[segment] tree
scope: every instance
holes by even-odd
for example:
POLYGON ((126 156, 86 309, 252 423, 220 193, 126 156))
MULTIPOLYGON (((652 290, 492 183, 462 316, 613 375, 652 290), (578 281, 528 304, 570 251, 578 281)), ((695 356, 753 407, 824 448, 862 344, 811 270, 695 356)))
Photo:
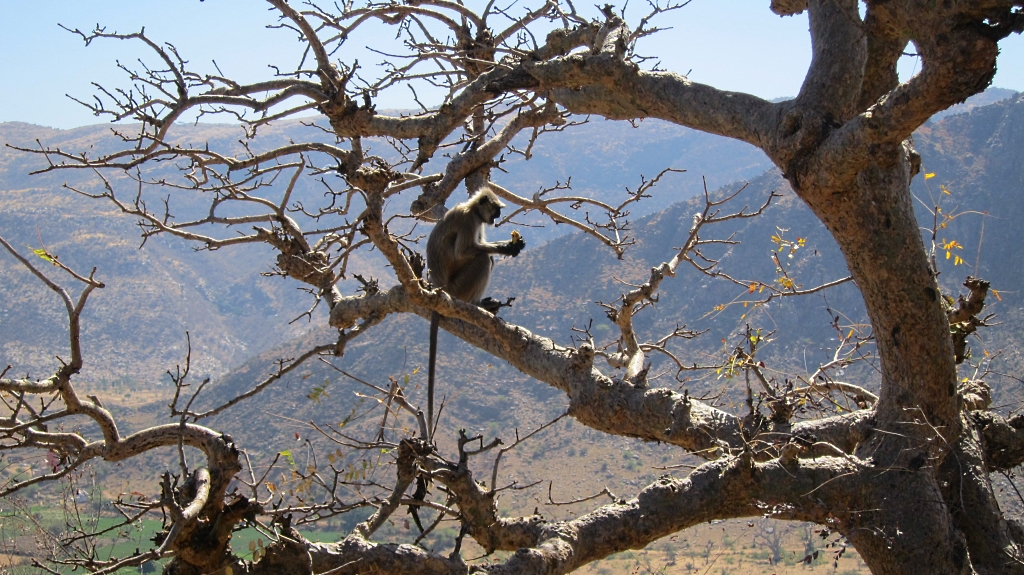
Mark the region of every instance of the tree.
POLYGON ((770 560, 771 564, 778 564, 783 560, 785 532, 780 526, 764 517, 755 527, 753 538, 754 544, 765 549, 770 552, 770 560))
MULTIPOLYGON (((561 573, 711 519, 764 515, 818 523, 847 537, 874 573, 1018 573, 1024 571, 1024 531, 1001 515, 988 475, 1024 462, 1023 418, 1006 419, 988 409, 982 382, 958 383, 959 344, 981 324, 987 282, 968 279, 969 295, 952 305, 942 294, 912 210, 909 185, 921 165, 909 136, 932 115, 986 88, 994 75, 999 39, 1024 30, 1024 3, 1018 0, 934 1, 774 0, 770 7, 780 17, 808 11, 814 57, 797 98, 776 103, 691 82, 679 74, 643 68, 634 48, 659 13, 680 6, 657 4, 633 29, 609 6, 596 22, 553 0, 516 15, 490 3, 481 12, 444 0, 322 7, 268 0, 305 45, 306 59, 263 82, 240 84, 222 76, 193 74, 175 49, 142 33, 78 32, 87 43, 108 38, 143 42, 160 63, 129 71, 134 90, 102 90, 92 107, 98 115, 139 123, 123 126, 123 147, 97 155, 43 147, 49 170, 95 170, 99 190, 79 190, 139 219, 144 238, 168 233, 210 250, 261 242, 276 249, 278 271, 312 288, 339 334, 337 342, 315 347, 245 394, 208 413, 174 401, 175 422, 123 437, 98 401, 80 397, 72 381, 82 364, 78 331, 81 310, 98 280, 74 274, 86 286, 77 302, 22 258, 65 302, 70 320, 71 358, 45 380, 2 379, 13 414, 4 425, 5 448, 39 448, 55 454, 53 473, 5 487, 4 494, 65 475, 93 457, 121 461, 160 444, 196 447, 207 457, 202 467, 164 476, 162 494, 137 508, 166 510, 169 526, 154 548, 116 561, 82 563, 102 573, 173 553, 167 572, 201 573, 230 568, 232 573, 466 572, 458 544, 468 535, 488 551, 516 551, 506 560, 473 568, 494 573, 561 573), (797 391, 764 385, 765 408, 734 415, 672 390, 647 386, 646 357, 685 332, 645 342, 632 320, 682 262, 715 273, 699 256, 705 228, 723 219, 754 216, 757 209, 722 214, 717 199, 695 217, 686 243, 670 260, 652 268, 649 281, 606 307, 619 335, 614 354, 588 337, 568 348, 430 288, 418 257, 417 219, 436 218, 461 182, 473 191, 489 179, 505 151, 530 155, 530 144, 547 130, 563 129, 576 113, 621 120, 656 118, 747 142, 764 150, 836 240, 865 303, 877 346, 881 384, 877 397, 856 385, 812 377, 805 392, 855 395, 864 409, 806 421, 792 417, 797 391), (362 447, 393 449, 394 483, 350 536, 335 544, 310 544, 291 528, 288 509, 263 507, 269 485, 257 483, 249 496, 227 491, 241 464, 234 442, 199 422, 262 390, 309 358, 339 353, 391 313, 442 314, 441 327, 567 395, 572 418, 598 431, 671 444, 708 460, 683 479, 664 477, 630 500, 614 502, 568 522, 500 516, 495 505, 496 473, 482 484, 469 465, 474 440, 462 436, 456 458, 445 456, 426 439, 426 422, 399 385, 377 389, 381 403, 418 421, 419 432, 404 436, 382 433, 362 447), (452 556, 371 541, 378 529, 403 505, 430 507, 457 517, 462 529, 452 556), (382 75, 364 78, 356 62, 344 60, 347 41, 371 22, 396 27, 404 52, 382 75), (185 145, 173 137, 176 123, 195 114, 229 114, 247 128, 242 148, 185 145), (268 515, 284 535, 253 565, 230 554, 232 527, 268 515), (415 114, 384 114, 373 107, 378 92, 402 84, 445 90, 444 104, 415 114), (261 129, 315 109, 327 121, 326 139, 261 148, 261 129), (145 196, 149 188, 206 194, 206 216, 178 222, 145 196), (355 254, 377 249, 394 272, 394 285, 385 291, 348 267, 355 254), (291 202, 299 179, 315 177, 326 185, 328 203, 314 207, 291 202), (99 424, 98 439, 51 430, 54 422, 77 413, 99 424), (895 64, 910 43, 918 50, 922 72, 899 84, 895 64), (391 143, 395 152, 388 159, 363 152, 371 138, 391 143), (28 397, 55 393, 56 401, 38 410, 28 397), (444 486, 444 500, 426 498, 427 483, 444 486), (169 162, 181 170, 176 178, 161 171, 169 162), (330 186, 333 173, 343 177, 344 190, 330 186)), ((549 193, 525 197, 500 187, 497 192, 518 214, 531 212, 578 228, 619 254, 630 245, 626 208, 648 191, 647 185, 621 205, 549 193)), ((732 367, 764 380, 752 351, 735 354, 732 367)), ((798 294, 791 286, 751 285, 778 297, 798 294)), ((308 481, 332 481, 310 472, 308 481)))

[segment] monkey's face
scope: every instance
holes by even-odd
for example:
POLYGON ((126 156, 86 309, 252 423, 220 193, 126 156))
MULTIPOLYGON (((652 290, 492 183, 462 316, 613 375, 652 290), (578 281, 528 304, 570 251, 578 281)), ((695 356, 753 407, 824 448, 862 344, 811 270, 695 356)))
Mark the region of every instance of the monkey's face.
POLYGON ((478 214, 481 220, 493 225, 500 216, 502 204, 494 201, 492 199, 485 196, 482 201, 478 203, 478 214))

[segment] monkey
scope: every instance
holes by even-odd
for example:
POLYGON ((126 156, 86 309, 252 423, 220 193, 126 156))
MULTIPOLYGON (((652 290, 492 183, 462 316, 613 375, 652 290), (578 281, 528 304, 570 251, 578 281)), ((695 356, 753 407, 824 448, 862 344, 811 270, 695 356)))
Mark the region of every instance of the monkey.
MULTIPOLYGON (((486 184, 468 200, 451 208, 435 226, 428 237, 426 252, 426 260, 430 282, 456 299, 478 305, 495 314, 498 308, 497 302, 483 296, 489 284, 493 263, 493 254, 517 257, 526 244, 518 232, 513 232, 511 240, 499 242, 487 242, 485 234, 485 225, 494 223, 500 216, 501 208, 506 207, 486 184)), ((433 435, 433 406, 434 382, 439 314, 434 311, 431 316, 428 373, 427 423, 429 437, 433 435)))
POLYGON ((485 224, 494 224, 505 206, 489 187, 485 186, 468 200, 450 209, 436 225, 429 236, 427 244, 427 264, 431 283, 445 291, 454 298, 479 305, 489 283, 493 262, 492 253, 516 257, 526 245, 517 232, 514 239, 502 242, 487 242, 485 234, 485 224))

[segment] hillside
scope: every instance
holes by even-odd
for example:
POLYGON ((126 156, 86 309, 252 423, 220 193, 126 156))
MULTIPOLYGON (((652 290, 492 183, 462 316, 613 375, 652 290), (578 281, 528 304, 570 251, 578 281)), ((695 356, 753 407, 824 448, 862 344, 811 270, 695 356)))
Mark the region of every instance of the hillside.
MULTIPOLYGON (((151 241, 140 251, 131 222, 104 206, 66 193, 56 177, 22 178, 34 157, 5 154, 0 159, 5 210, 0 215, 0 232, 20 247, 42 245, 79 269, 96 264, 109 287, 94 300, 85 336, 88 365, 82 386, 98 391, 126 421, 124 432, 166 418, 169 388, 153 382, 184 357, 184 332, 191 332, 197 376, 221 374, 198 397, 196 407, 209 407, 251 387, 271 370, 273 362, 335 339, 331 330, 287 323, 309 303, 286 280, 258 275, 268 257, 259 250, 194 253, 175 241, 151 241)), ((939 255, 944 289, 953 294, 966 274, 990 279, 1002 298, 989 303, 1003 322, 972 343, 977 357, 1002 351, 995 370, 1018 377, 1024 364, 1019 350, 1024 340, 1024 294, 1016 287, 1024 278, 1017 221, 1024 206, 1024 96, 1017 96, 928 123, 914 138, 930 179, 916 178, 922 227, 931 227, 931 216, 925 209, 940 198, 946 215, 962 214, 940 230, 940 238, 958 240, 965 263, 956 267, 939 255)), ((840 253, 820 225, 794 197, 777 171, 762 172, 758 159, 722 141, 651 127, 639 130, 641 154, 623 154, 617 149, 635 138, 593 122, 536 154, 520 186, 542 185, 576 171, 573 185, 600 193, 617 193, 629 183, 628 157, 664 166, 687 161, 680 150, 706 152, 708 166, 720 165, 718 184, 740 173, 751 179, 736 205, 758 206, 773 189, 783 194, 762 217, 707 229, 707 235, 741 242, 705 252, 737 279, 771 282, 777 278, 772 235, 806 241, 791 259, 782 254, 787 273, 804 289, 845 276, 840 253), (715 165, 718 152, 730 157, 715 165)), ((611 302, 630 284, 645 280, 650 267, 670 258, 686 233, 700 199, 681 202, 695 191, 678 181, 658 187, 649 205, 668 208, 633 222, 639 241, 619 261, 584 237, 526 231, 530 246, 518 259, 499 262, 493 284, 496 295, 518 298, 505 318, 568 345, 575 328, 588 327, 599 344, 609 342, 611 330, 597 301, 611 302)), ((744 307, 747 290, 684 268, 678 277, 666 280, 656 306, 638 317, 637 327, 646 338, 656 338, 682 325, 706 334, 673 349, 677 356, 698 363, 720 362, 741 339, 747 325, 776 333, 762 355, 776 381, 807 374, 827 358, 835 332, 828 320, 839 314, 844 331, 864 322, 858 294, 848 284, 821 294, 744 307)), ((657 476, 693 462, 676 451, 626 438, 604 436, 566 418, 509 454, 501 466, 502 483, 558 478, 551 488, 557 501, 590 495, 606 487, 618 496, 630 496, 657 476)), ((327 445, 308 425, 350 423, 349 430, 366 431, 371 404, 357 397, 361 386, 324 364, 311 362, 303 370, 207 424, 233 435, 258 467, 282 450, 327 445)), ((566 398, 448 335, 441 334, 438 393, 446 399, 441 430, 459 429, 507 440, 535 429, 566 410, 566 398)), ((54 299, 15 265, 0 266, 0 359, 26 370, 46 369, 53 349, 60 349, 63 319, 54 299)), ((427 323, 416 317, 390 318, 351 346, 333 365, 378 386, 409 374, 409 393, 415 402, 423 399, 427 323)), ((654 357, 652 385, 688 389, 692 395, 715 396, 724 405, 741 403, 744 384, 712 372, 675 374, 663 357, 654 357)), ((102 130, 93 127, 58 133, 20 124, 0 125, 1 138, 62 137, 72 146, 102 145, 102 130)), ((565 517, 579 509, 546 505, 542 486, 504 494, 501 508, 527 510, 542 505, 546 517, 565 517)), ((132 469, 96 468, 113 492, 126 487, 111 479, 146 481, 137 471, 164 467, 153 453, 134 462, 132 469)), ((725 548, 753 535, 752 526, 743 522, 692 533, 725 548)), ((991 378, 1003 409, 1017 408, 1020 388, 1011 378, 991 378)), ((199 126, 190 138, 229 137, 220 126, 199 126)), ((872 385, 867 363, 849 377, 872 385)), ((670 556, 655 545, 650 561, 666 563, 670 556)), ((363 267, 383 276, 378 263, 367 259, 363 267)), ((440 447, 451 453, 453 436, 443 436, 440 447)), ((719 193, 737 190, 741 184, 728 184, 719 193)), ((195 208, 185 202, 180 214, 195 208)), ((790 545, 800 544, 793 530, 790 545)))
MULTIPOLYGON (((937 122, 915 137, 927 170, 937 176, 917 179, 919 198, 937 197, 939 181, 950 191, 943 204, 947 213, 990 212, 978 260, 981 216, 966 215, 952 220, 940 234, 963 244, 964 264, 955 266, 938 254, 944 289, 955 295, 964 276, 975 273, 992 281, 1002 299, 992 298, 988 307, 1004 322, 985 331, 971 344, 976 358, 1002 353, 992 366, 998 373, 1021 374, 1022 310, 1020 240, 1014 217, 1024 208, 1024 148, 1019 141, 1024 114, 1024 97, 1019 97, 937 122), (999 158, 997 177, 986 176, 992 158, 999 158)), ((752 299, 747 290, 684 268, 678 276, 664 281, 658 304, 637 318, 638 331, 653 340, 680 325, 706 333, 673 349, 688 362, 709 363, 723 360, 742 339, 747 325, 776 333, 761 355, 776 382, 808 374, 829 358, 838 333, 829 320, 839 315, 842 332, 854 328, 864 333, 864 315, 858 293, 848 284, 814 295, 771 301, 767 306, 744 306, 740 301, 752 299)), ((619 261, 601 249, 579 249, 592 241, 577 235, 559 238, 497 265, 492 292, 517 297, 515 305, 502 313, 509 320, 568 345, 574 328, 589 327, 598 344, 609 341, 611 330, 596 300, 611 301, 629 284, 645 280, 650 267, 669 258, 688 229, 697 199, 679 203, 635 223, 640 241, 619 261)), ((565 410, 566 397, 442 332, 438 362, 438 393, 448 398, 440 429, 463 429, 489 437, 535 428, 565 410)), ((706 254, 721 258, 723 270, 737 278, 770 282, 776 278, 772 234, 806 241, 790 260, 782 254, 788 273, 805 289, 846 275, 838 249, 806 208, 791 194, 776 170, 752 180, 738 200, 740 205, 759 205, 772 189, 784 194, 760 217, 707 229, 710 237, 730 237, 743 243, 706 254)), ((273 394, 243 402, 216 422, 216 426, 245 439, 255 458, 268 457, 280 450, 295 431, 309 438, 306 422, 330 425, 351 412, 370 408, 354 399, 361 386, 324 364, 310 363, 300 373, 278 384, 273 394)), ((564 430, 546 432, 525 454, 506 463, 515 471, 535 478, 557 476, 575 493, 597 492, 605 485, 626 491, 657 476, 657 468, 687 460, 629 439, 604 437, 567 421, 564 430), (638 453, 644 466, 602 472, 613 453, 638 453), (579 458, 581 444, 590 446, 590 457, 579 458), (531 453, 546 453, 544 464, 533 460, 531 453)), ((422 401, 426 362, 427 322, 417 317, 390 317, 369 335, 352 343, 334 366, 376 385, 410 374, 408 392, 415 401, 422 401)), ((314 332, 267 352, 215 382, 197 403, 211 406, 247 389, 269 372, 272 361, 334 339, 329 329, 314 332)), ((715 371, 682 374, 678 382, 665 359, 653 356, 652 385, 687 389, 695 396, 717 396, 723 405, 742 403, 744 382, 720 377, 715 371)), ((1019 406, 1019 383, 994 375, 989 379, 1004 410, 1019 406)), ((850 369, 848 378, 873 386, 871 362, 850 369)), ((926 228, 931 220, 922 203, 919 217, 926 228)))
MULTIPOLYGON (((192 247, 171 238, 154 237, 142 250, 135 222, 109 205, 68 192, 63 184, 94 192, 100 183, 89 173, 65 172, 30 176, 28 172, 45 166, 43 158, 0 147, 0 233, 20 249, 45 247, 79 270, 95 268, 107 287, 93 297, 85 320, 87 375, 98 387, 147 388, 159 382, 164 371, 184 361, 187 330, 192 340, 194 374, 219 376, 250 357, 312 328, 305 320, 289 324, 312 303, 288 281, 260 275, 270 270, 269 251, 239 246, 219 252, 193 252, 192 247)), ((668 167, 686 169, 686 173, 667 175, 648 200, 633 206, 633 218, 649 214, 702 191, 704 177, 711 189, 759 176, 769 165, 765 156, 749 145, 658 122, 644 122, 635 128, 625 123, 594 120, 539 138, 527 165, 522 155, 509 155, 497 181, 525 195, 571 178, 574 193, 608 200, 624 198, 624 193, 668 167)), ((41 373, 52 369, 52 352, 63 348, 64 317, 54 298, 18 266, 4 264, 0 274, 0 358, 24 373, 41 373)), ((70 150, 109 151, 117 142, 108 125, 88 126, 67 131, 20 123, 0 124, 0 143, 32 147, 36 140, 70 150)), ((295 123, 263 128, 256 146, 267 147, 302 138, 326 139, 322 131, 295 123)), ((180 129, 177 137, 186 142, 232 143, 242 134, 234 126, 201 124, 180 129)), ((555 321, 520 298, 526 325, 563 329, 571 320, 587 320, 594 309, 555 321)), ((947 112, 954 116, 941 126, 959 126, 971 116, 955 115, 1013 93, 994 88, 947 112)), ((529 229, 530 250, 518 265, 528 265, 536 248, 571 231, 567 226, 550 226, 529 229)), ((194 217, 204 205, 202 198, 178 192, 167 195, 173 215, 180 219, 194 217)), ((629 257, 639 273, 665 253, 646 240, 629 257)), ((295 196, 301 200, 318 200, 323 187, 311 180, 301 182, 295 196)), ((372 254, 357 265, 375 278, 387 274, 372 254)), ((940 174, 982 169, 959 160, 956 167, 933 166, 940 174)), ((564 292, 557 285, 531 287, 523 284, 509 291, 546 290, 564 292)), ((385 142, 374 142, 370 150, 388 156, 385 142)), ((120 190, 132 190, 133 183, 120 179, 113 182, 120 190)), ((175 177, 169 165, 152 177, 175 177)), ((932 121, 921 134, 945 129, 932 121)), ((985 167, 1013 165, 988 159, 985 167)), ((992 170, 991 180, 1010 182, 992 170)), ((969 145, 964 141, 950 143, 951 147, 969 145)), ((608 284, 599 293, 615 292, 608 284)), ((971 238, 981 231, 970 229, 971 238)))
MULTIPOLYGON (((186 329, 192 337, 194 376, 217 375, 238 364, 241 368, 213 380, 198 402, 209 406, 253 385, 279 357, 290 357, 314 344, 333 341, 332 331, 290 321, 304 311, 309 300, 280 278, 264 276, 266 253, 239 249, 195 253, 178 241, 157 239, 139 250, 132 222, 103 205, 60 190, 61 175, 24 176, 40 159, 8 150, 0 158, 4 210, 0 215, 0 231, 18 247, 43 244, 73 266, 96 265, 108 287, 92 299, 85 335, 88 385, 137 393, 128 404, 158 400, 142 410, 155 417, 164 410, 164 371, 183 361, 186 329)), ((1003 350, 1001 372, 1020 369, 1019 328, 1024 317, 1018 285, 1024 273, 1015 223, 1022 209, 1024 103, 1018 96, 929 123, 915 137, 931 179, 915 179, 922 226, 931 226, 925 205, 942 196, 945 213, 971 212, 948 223, 940 239, 957 239, 965 265, 954 267, 943 261, 943 284, 951 294, 969 272, 991 280, 1003 299, 989 302, 1003 322, 973 344, 979 353, 1003 350)), ((644 280, 650 267, 669 258, 687 230, 696 204, 684 201, 634 223, 640 241, 619 261, 601 249, 576 249, 592 241, 579 235, 563 236, 543 245, 532 228, 526 233, 531 246, 518 258, 497 265, 493 292, 518 298, 505 317, 564 344, 570 344, 571 328, 589 326, 598 344, 609 341, 611 330, 596 301, 613 301, 627 284, 644 280)), ((637 327, 645 337, 656 338, 681 325, 706 334, 675 348, 687 361, 712 363, 726 357, 747 325, 777 334, 761 352, 779 381, 807 373, 827 358, 835 332, 828 320, 839 313, 851 327, 864 319, 857 294, 849 285, 811 296, 773 301, 766 306, 744 307, 745 290, 683 268, 678 277, 665 280, 657 307, 638 316, 637 327)), ((769 171, 753 179, 737 202, 758 206, 772 189, 784 193, 762 217, 709 228, 706 233, 743 242, 706 255, 721 258, 723 270, 742 280, 775 281, 773 234, 807 243, 784 263, 797 284, 806 288, 845 276, 838 251, 820 225, 790 193, 777 172, 769 171)), ((452 401, 444 416, 477 432, 493 426, 537 425, 564 408, 565 398, 442 332, 438 372, 452 401)), ((62 348, 64 320, 56 301, 16 265, 0 266, 0 346, 5 361, 26 372, 48 369, 51 350, 62 348)), ((249 445, 274 453, 287 419, 261 427, 255 437, 241 423, 268 412, 302 421, 347 410, 352 386, 335 372, 318 363, 277 388, 271 396, 243 403, 222 422, 230 432, 245 435, 249 445), (329 393, 314 406, 305 395, 327 381, 329 393)), ((417 317, 391 317, 368 337, 354 341, 336 365, 371 382, 410 373, 426 362, 426 324, 417 317)), ((556 168, 593 175, 621 158, 612 145, 599 162, 597 147, 575 156, 566 141, 593 142, 600 127, 605 141, 622 143, 626 126, 596 121, 577 128, 577 138, 552 142, 550 152, 534 156, 537 178, 559 179, 556 168)), ((716 144, 728 157, 717 164, 722 171, 751 169, 756 162, 710 137, 651 124, 637 146, 669 154, 704 145, 709 159, 716 144)), ((697 396, 737 389, 711 372, 676 374, 662 357, 654 356, 654 385, 686 386, 697 396)), ((105 131, 97 126, 62 132, 20 124, 0 125, 0 139, 63 138, 68 146, 98 145, 105 131)), ((226 126, 199 125, 191 138, 230 138, 226 126)), ((669 186, 656 188, 653 204, 690 195, 669 186)), ((372 275, 379 276, 379 263, 366 261, 372 275)), ((422 372, 411 377, 414 387, 423 380, 422 372)), ((296 136, 271 132, 272 139, 296 136)))
MULTIPOLYGON (((4 147, 0 149, 0 234, 22 250, 44 247, 78 270, 97 268, 98 277, 108 285, 91 300, 85 323, 86 374, 97 386, 133 389, 155 385, 164 372, 185 360, 186 330, 192 337, 194 373, 218 376, 256 353, 303 333, 311 327, 304 321, 288 324, 312 305, 312 300, 282 278, 263 276, 273 262, 265 249, 241 247, 198 253, 181 241, 163 237, 152 238, 142 249, 136 223, 108 203, 91 200, 64 189, 64 184, 90 192, 99 191, 100 182, 90 173, 68 171, 32 176, 28 173, 46 166, 43 158, 4 147)), ((643 175, 650 178, 666 167, 690 168, 690 172, 667 177, 658 200, 635 206, 637 215, 654 211, 669 197, 685 197, 699 190, 700 174, 710 174, 711 183, 723 183, 758 173, 767 167, 767 158, 748 145, 657 122, 647 122, 636 128, 613 122, 591 122, 541 139, 529 164, 511 171, 524 180, 502 183, 526 195, 572 178, 573 192, 602 198, 625 197, 625 187, 637 188, 643 175)), ((5 262, 0 271, 0 358, 26 374, 52 370, 52 351, 64 348, 64 316, 56 301, 24 269, 5 262)), ((0 142, 31 148, 36 140, 67 150, 111 151, 118 141, 108 126, 93 126, 61 131, 22 123, 0 123, 0 142)), ((201 124, 179 130, 178 138, 195 146, 208 141, 229 145, 242 135, 235 126, 201 124)), ((323 131, 295 123, 262 129, 255 148, 275 146, 294 139, 325 139, 323 131)), ((167 194, 171 213, 178 219, 195 218, 206 205, 202 197, 178 191, 167 194)), ((312 179, 303 179, 295 193, 296 201, 320 202, 324 186, 312 179)), ((530 233, 532 247, 570 232, 570 228, 553 226, 530 233)), ((383 262, 370 255, 355 264, 365 275, 384 276, 383 262)), ((171 165, 147 175, 176 182, 181 178, 171 165)), ((123 193, 131 193, 135 183, 119 177, 111 183, 123 193)), ((385 142, 374 142, 370 151, 389 155, 385 142)), ((518 155, 508 160, 509 167, 524 160, 518 155)))

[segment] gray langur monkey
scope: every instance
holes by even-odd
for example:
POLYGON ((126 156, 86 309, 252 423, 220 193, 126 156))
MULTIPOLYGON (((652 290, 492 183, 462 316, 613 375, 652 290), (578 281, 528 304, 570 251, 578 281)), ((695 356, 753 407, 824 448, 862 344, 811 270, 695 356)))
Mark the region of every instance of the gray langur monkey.
MULTIPOLYGON (((433 285, 442 289, 454 298, 478 305, 496 314, 499 302, 483 297, 489 283, 493 265, 493 254, 517 257, 526 244, 518 232, 513 231, 511 240, 499 242, 487 242, 485 234, 485 225, 494 223, 500 216, 501 209, 504 205, 489 187, 485 186, 468 200, 451 208, 435 226, 429 236, 426 248, 426 261, 429 272, 429 280, 433 285)), ((427 404, 428 436, 433 436, 433 410, 434 382, 439 314, 435 312, 431 315, 428 375, 428 395, 427 404)))

